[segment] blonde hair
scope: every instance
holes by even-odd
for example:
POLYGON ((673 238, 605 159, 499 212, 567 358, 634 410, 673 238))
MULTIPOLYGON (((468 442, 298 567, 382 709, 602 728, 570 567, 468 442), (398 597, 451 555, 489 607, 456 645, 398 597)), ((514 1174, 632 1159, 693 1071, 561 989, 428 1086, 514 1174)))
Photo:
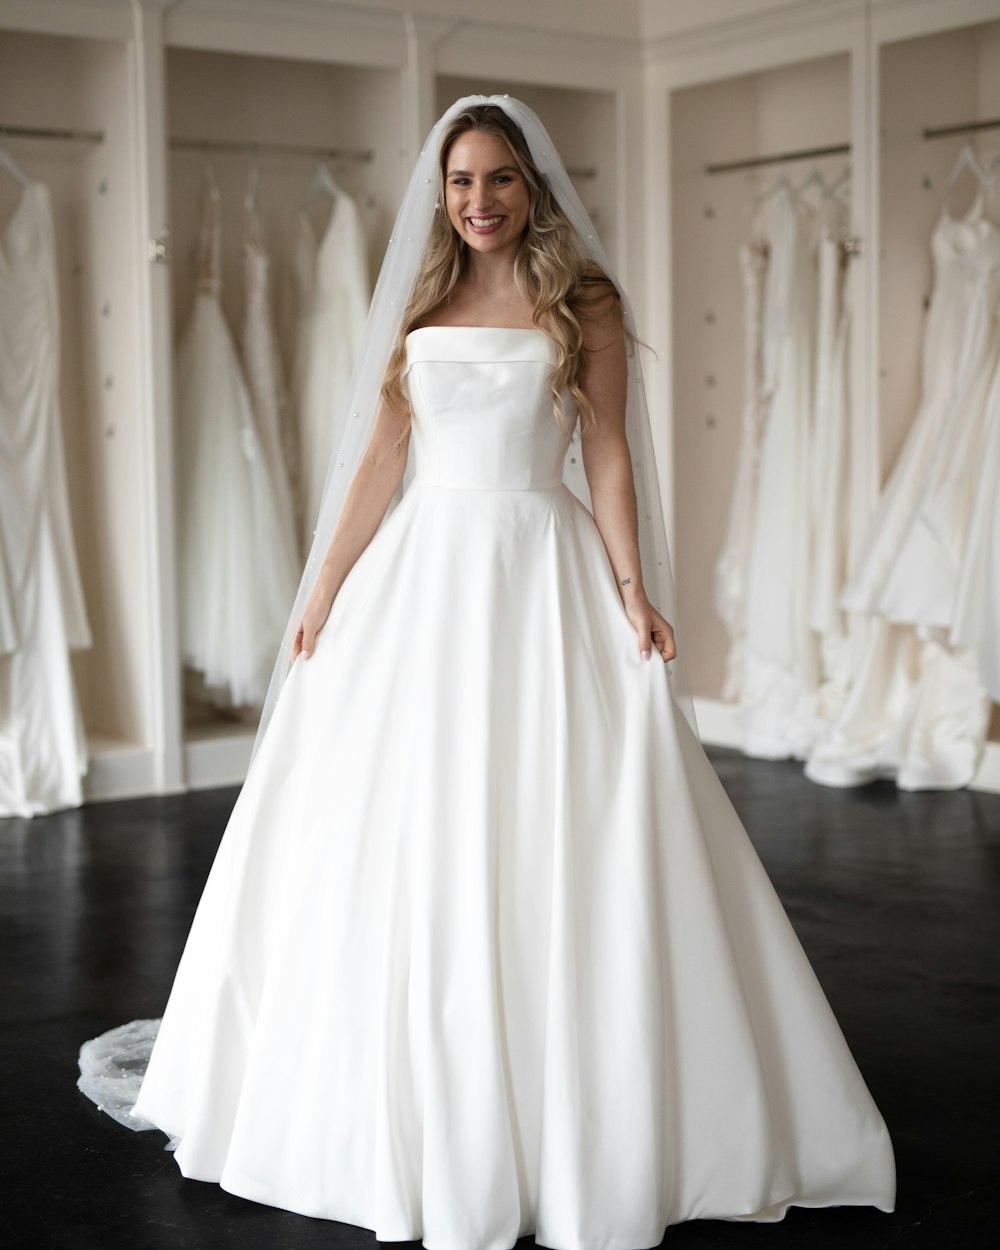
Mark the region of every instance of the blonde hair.
POLYGON ((516 289, 533 304, 532 323, 554 342, 558 356, 550 378, 554 413, 568 435, 572 433, 571 417, 565 410, 563 391, 568 390, 579 411, 581 429, 588 429, 596 419, 591 404, 579 383, 584 363, 582 317, 612 318, 626 333, 618 291, 602 269, 585 255, 573 226, 551 192, 547 180, 535 164, 521 129, 498 105, 472 105, 453 119, 442 139, 438 171, 439 204, 416 281, 380 391, 389 406, 407 416, 403 439, 412 413, 402 389, 407 334, 449 297, 466 269, 469 248, 451 224, 445 209, 445 186, 449 151, 458 136, 473 130, 499 136, 506 141, 529 190, 528 222, 513 266, 516 289))

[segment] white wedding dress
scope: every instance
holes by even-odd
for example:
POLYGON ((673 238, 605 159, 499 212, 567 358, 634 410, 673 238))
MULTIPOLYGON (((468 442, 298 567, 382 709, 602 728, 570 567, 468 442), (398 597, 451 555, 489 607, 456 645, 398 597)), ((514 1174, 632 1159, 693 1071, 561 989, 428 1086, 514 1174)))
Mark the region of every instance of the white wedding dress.
POLYGON ((338 422, 366 325, 370 295, 366 233, 360 211, 354 201, 341 190, 334 200, 331 216, 321 239, 317 240, 309 217, 303 210, 298 217, 294 267, 299 280, 299 315, 292 388, 299 450, 301 549, 308 551, 321 504, 327 468, 333 450, 338 447, 343 430, 338 422))
POLYGON ((547 383, 556 350, 539 330, 426 327, 409 334, 406 382, 414 410, 415 478, 346 577, 311 657, 294 661, 222 840, 198 907, 133 1112, 172 1136, 181 1173, 265 1204, 370 1228, 381 1241, 421 1239, 432 1250, 507 1250, 523 1234, 561 1250, 632 1250, 659 1245, 666 1225, 697 1217, 777 1221, 791 1204, 894 1206, 895 1168, 888 1131, 748 836, 671 690, 669 671, 657 654, 642 661, 596 521, 562 479, 569 441, 553 417, 547 383))
POLYGON ((83 593, 70 510, 60 400, 60 327, 56 246, 50 190, 44 182, 32 180, 26 185, 0 239, 0 672, 0 817, 31 816, 81 805, 88 760, 86 733, 71 661, 70 650, 91 648, 93 640, 83 593))
POLYGON ((813 571, 812 516, 812 411, 814 399, 816 276, 813 236, 817 224, 811 211, 784 188, 769 205, 765 227, 770 246, 764 313, 764 387, 767 412, 761 445, 749 556, 747 564, 743 679, 741 693, 742 750, 749 756, 772 759, 805 758, 818 730, 818 693, 822 674, 818 637, 810 627, 809 610, 813 571))
POLYGON ((298 559, 292 530, 284 521, 272 463, 257 428, 251 397, 221 304, 221 215, 218 188, 208 183, 202 213, 198 282, 190 318, 178 344, 176 359, 178 546, 182 659, 197 679, 189 688, 201 699, 223 707, 262 704, 278 646, 295 596, 298 559))
POLYGON ((255 187, 245 200, 244 285, 244 311, 241 347, 242 366, 253 410, 257 435, 273 488, 275 526, 280 527, 282 547, 290 554, 288 562, 293 570, 298 566, 298 523, 293 486, 289 465, 297 463, 297 444, 271 306, 271 261, 264 240, 264 234, 255 187))
MULTIPOLYGON (((981 197, 965 217, 953 218, 943 210, 932 236, 933 292, 923 342, 921 400, 914 420, 866 528, 839 603, 849 614, 865 615, 861 645, 852 656, 852 679, 843 704, 814 744, 805 768, 806 777, 822 784, 848 788, 891 777, 902 790, 957 788, 971 784, 981 761, 991 710, 971 646, 978 638, 968 627, 948 637, 953 619, 967 627, 968 613, 956 609, 960 585, 971 587, 979 567, 969 563, 962 578, 963 547, 970 547, 967 536, 983 538, 983 525, 970 527, 976 462, 990 459, 983 432, 989 382, 1000 348, 996 316, 1000 303, 1000 232, 983 216, 981 197)), ((979 606, 981 631, 983 598, 971 592, 979 606)))
POLYGON ((715 607, 727 630, 729 641, 722 698, 727 701, 739 701, 743 684, 748 576, 753 544, 753 533, 761 448, 766 427, 769 403, 764 388, 764 302, 770 250, 765 238, 756 235, 740 248, 739 258, 743 292, 744 346, 743 403, 737 461, 724 541, 715 567, 714 588, 715 607))

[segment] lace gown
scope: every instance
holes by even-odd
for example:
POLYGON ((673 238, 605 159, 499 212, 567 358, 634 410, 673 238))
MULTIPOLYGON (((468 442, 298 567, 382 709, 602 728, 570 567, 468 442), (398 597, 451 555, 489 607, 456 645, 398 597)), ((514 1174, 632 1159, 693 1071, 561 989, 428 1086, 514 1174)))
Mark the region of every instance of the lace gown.
POLYGON ((561 479, 569 440, 553 418, 546 379, 556 357, 550 340, 537 330, 427 327, 409 335, 406 383, 413 404, 416 476, 345 579, 311 658, 294 662, 209 872, 134 1111, 175 1138, 180 1171, 255 1201, 371 1228, 380 1240, 421 1239, 435 1250, 507 1250, 524 1233, 560 1250, 634 1250, 659 1244, 666 1225, 695 1217, 779 1220, 789 1205, 870 1204, 893 1210, 895 1177, 890 1137, 813 972, 749 839, 676 700, 662 659, 642 660, 595 519, 561 479))

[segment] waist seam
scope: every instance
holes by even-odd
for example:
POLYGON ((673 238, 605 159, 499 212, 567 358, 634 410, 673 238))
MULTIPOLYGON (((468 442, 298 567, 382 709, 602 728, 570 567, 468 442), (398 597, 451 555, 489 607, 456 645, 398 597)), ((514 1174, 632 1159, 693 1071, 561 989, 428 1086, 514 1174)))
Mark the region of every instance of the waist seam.
POLYGON ((469 492, 492 492, 499 493, 548 491, 563 485, 563 481, 561 477, 550 482, 523 487, 511 487, 480 485, 455 485, 436 481, 425 475, 415 474, 412 480, 414 484, 419 483, 440 489, 469 492))

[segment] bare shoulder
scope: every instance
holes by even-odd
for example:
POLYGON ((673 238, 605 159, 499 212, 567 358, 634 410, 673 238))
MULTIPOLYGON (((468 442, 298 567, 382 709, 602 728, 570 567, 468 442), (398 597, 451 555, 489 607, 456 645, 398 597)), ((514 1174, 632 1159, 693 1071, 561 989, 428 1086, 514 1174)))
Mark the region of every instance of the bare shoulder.
POLYGON ((602 269, 595 264, 590 264, 581 273, 568 301, 580 325, 583 336, 583 348, 588 351, 600 351, 621 342, 624 334, 622 305, 618 290, 602 269))

